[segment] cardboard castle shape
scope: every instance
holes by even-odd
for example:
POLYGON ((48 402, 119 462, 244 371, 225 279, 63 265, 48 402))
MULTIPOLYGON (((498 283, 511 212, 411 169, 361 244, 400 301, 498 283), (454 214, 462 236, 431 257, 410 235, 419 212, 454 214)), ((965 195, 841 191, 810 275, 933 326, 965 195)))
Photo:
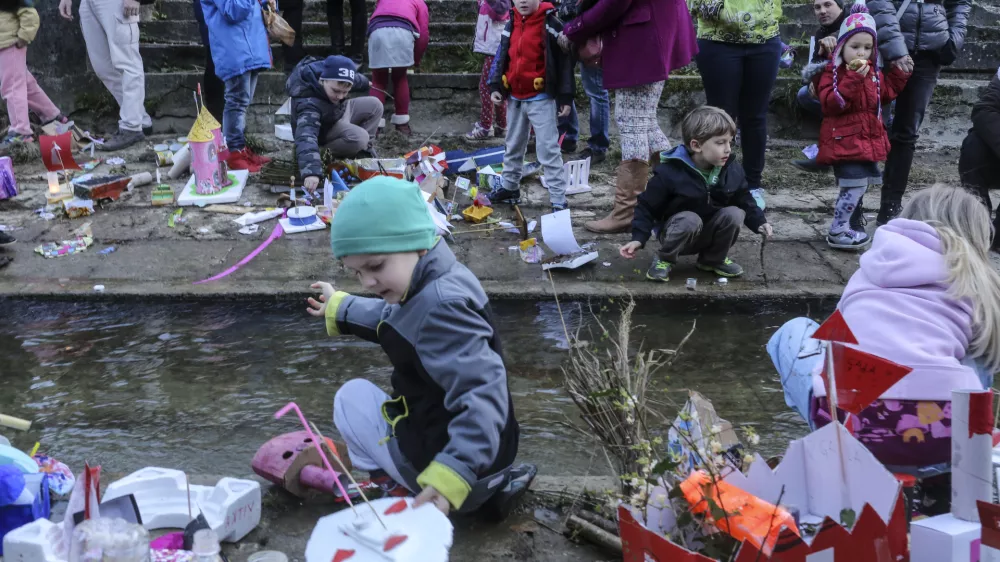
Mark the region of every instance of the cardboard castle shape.
POLYGON ((244 170, 230 171, 225 161, 227 151, 219 122, 203 106, 188 135, 188 147, 190 152, 192 176, 188 183, 177 198, 177 204, 181 206, 235 203, 239 200, 250 173, 244 170))

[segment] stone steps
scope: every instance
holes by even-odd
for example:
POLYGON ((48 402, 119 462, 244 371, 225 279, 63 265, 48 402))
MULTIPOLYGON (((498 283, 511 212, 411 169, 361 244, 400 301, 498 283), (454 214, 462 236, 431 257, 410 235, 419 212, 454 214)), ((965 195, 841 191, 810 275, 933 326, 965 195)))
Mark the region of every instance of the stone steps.
MULTIPOLYGON (((479 114, 478 75, 419 73, 409 77, 413 99, 411 106, 412 128, 419 133, 428 134, 440 126, 440 134, 457 134, 467 132, 479 114)), ((957 145, 966 134, 971 106, 987 82, 978 80, 942 79, 936 88, 922 131, 924 138, 948 145, 957 145)), ((156 131, 186 133, 194 118, 191 93, 202 76, 199 71, 147 73, 147 108, 154 118, 156 131)), ((801 83, 795 76, 782 76, 773 90, 769 126, 772 137, 799 139, 816 137, 817 131, 815 121, 802 115, 794 105, 794 95, 801 83)), ((660 120, 674 138, 679 137, 678 125, 684 114, 705 101, 700 78, 696 75, 677 75, 668 80, 660 105, 660 120)), ((274 113, 286 99, 284 87, 285 75, 278 72, 263 72, 260 77, 254 101, 248 113, 248 129, 257 132, 273 131, 274 113)), ((580 89, 578 108, 588 107, 580 89)), ((388 101, 386 113, 391 113, 392 102, 388 101)))
MULTIPOLYGON (((478 14, 476 0, 427 0, 430 22, 475 22, 478 14)), ((1000 22, 1000 4, 995 0, 981 0, 973 2, 973 7, 969 20, 970 25, 995 26, 1000 22)), ((192 5, 190 0, 160 0, 157 5, 159 18, 169 21, 192 19, 192 5)), ((811 2, 794 4, 786 3, 783 7, 782 22, 816 25, 811 2)), ((326 22, 326 0, 305 0, 304 13, 304 21, 326 22)), ((375 4, 374 0, 368 0, 368 14, 372 12, 375 4)), ((345 14, 349 14, 349 6, 345 5, 345 14)))

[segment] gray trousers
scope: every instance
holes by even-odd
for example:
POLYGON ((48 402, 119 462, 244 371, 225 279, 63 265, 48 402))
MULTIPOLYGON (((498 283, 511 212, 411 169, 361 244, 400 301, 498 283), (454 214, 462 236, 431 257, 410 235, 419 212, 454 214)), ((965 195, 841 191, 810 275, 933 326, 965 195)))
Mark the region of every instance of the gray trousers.
MULTIPOLYGON (((342 385, 334 397, 334 423, 347 447, 350 460, 356 469, 367 471, 381 469, 398 483, 416 494, 421 491, 417 482, 418 471, 402 456, 395 438, 391 438, 391 427, 382 414, 382 404, 391 397, 368 380, 353 379, 342 385)), ((502 471, 473 483, 468 496, 459 512, 466 513, 474 511, 493 495, 510 470, 509 466, 502 471)))
POLYGON ((392 458, 386 437, 390 435, 390 426, 381 413, 382 404, 391 397, 371 382, 363 379, 352 379, 343 385, 337 392, 334 399, 334 422, 348 449, 348 454, 353 466, 357 469, 365 471, 383 470, 399 484, 407 486, 392 458))
POLYGON ((677 263, 679 256, 699 254, 698 262, 707 265, 718 265, 723 263, 728 256, 729 250, 736 242, 746 213, 738 207, 731 206, 721 209, 706 223, 695 213, 685 211, 672 216, 660 230, 658 237, 660 248, 658 252, 659 259, 672 263, 677 263))
POLYGON ((536 152, 538 160, 542 165, 552 204, 565 205, 567 180, 558 139, 557 105, 554 99, 524 102, 511 98, 507 103, 508 129, 506 139, 506 149, 503 166, 503 179, 505 189, 512 191, 519 189, 528 141, 533 126, 536 137, 536 152))
POLYGON ((342 118, 328 131, 323 142, 323 148, 329 149, 335 157, 348 158, 354 158, 358 152, 367 149, 371 138, 375 136, 378 126, 383 114, 383 103, 373 96, 362 97, 350 99, 345 102, 346 111, 342 118))
POLYGON ((145 79, 143 63, 139 49, 139 39, 138 16, 128 18, 124 16, 123 0, 82 0, 79 9, 80 21, 90 62, 95 72, 120 106, 119 129, 131 131, 139 131, 152 125, 151 119, 144 107, 145 89, 145 79))

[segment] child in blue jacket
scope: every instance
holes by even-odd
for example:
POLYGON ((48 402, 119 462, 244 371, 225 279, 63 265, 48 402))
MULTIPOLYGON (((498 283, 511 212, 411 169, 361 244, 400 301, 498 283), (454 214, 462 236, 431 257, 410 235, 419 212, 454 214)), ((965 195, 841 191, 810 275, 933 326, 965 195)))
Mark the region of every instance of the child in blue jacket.
POLYGON ((248 170, 255 173, 270 160, 255 154, 247 148, 245 142, 246 112, 252 100, 260 70, 272 68, 272 61, 269 41, 263 18, 262 4, 257 0, 202 0, 201 4, 208 32, 213 61, 217 75, 225 84, 225 107, 223 115, 223 131, 229 151, 227 162, 230 168, 236 170, 248 170))

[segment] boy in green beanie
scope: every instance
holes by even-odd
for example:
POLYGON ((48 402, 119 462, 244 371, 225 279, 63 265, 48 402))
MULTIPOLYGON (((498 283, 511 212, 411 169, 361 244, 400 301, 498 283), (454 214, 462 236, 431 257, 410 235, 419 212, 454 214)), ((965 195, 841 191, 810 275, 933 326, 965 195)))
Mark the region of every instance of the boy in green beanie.
POLYGON ((498 335, 492 321, 489 302, 477 278, 461 263, 441 239, 417 185, 390 177, 377 177, 359 184, 345 198, 332 220, 331 241, 334 257, 356 273, 364 291, 379 295, 377 299, 352 296, 320 281, 311 286, 322 291, 319 301, 309 297, 309 314, 325 318, 329 335, 350 334, 380 344, 393 364, 391 397, 366 379, 349 380, 337 391, 334 401, 334 421, 345 442, 354 468, 370 471, 372 480, 393 496, 419 492, 417 504, 432 503, 447 514, 452 509, 462 512, 480 511, 494 519, 504 518, 537 472, 533 465, 512 466, 518 449, 519 434, 498 335))

